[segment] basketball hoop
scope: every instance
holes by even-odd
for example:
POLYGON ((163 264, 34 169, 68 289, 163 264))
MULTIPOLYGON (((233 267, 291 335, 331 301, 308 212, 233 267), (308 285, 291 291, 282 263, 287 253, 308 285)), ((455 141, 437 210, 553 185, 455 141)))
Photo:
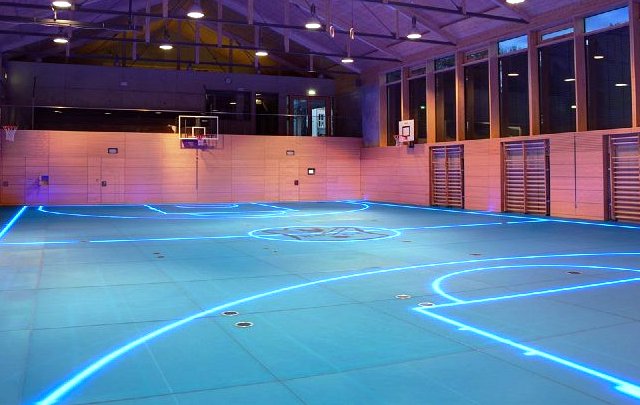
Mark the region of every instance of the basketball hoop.
POLYGON ((6 140, 12 142, 14 141, 15 135, 17 131, 18 127, 17 125, 4 125, 2 127, 5 133, 6 140))

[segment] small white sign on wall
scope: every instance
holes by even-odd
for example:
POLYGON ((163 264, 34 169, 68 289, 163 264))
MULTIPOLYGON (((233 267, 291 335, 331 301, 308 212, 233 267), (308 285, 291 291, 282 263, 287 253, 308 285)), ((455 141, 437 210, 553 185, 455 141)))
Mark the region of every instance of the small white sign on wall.
POLYGON ((414 141, 414 120, 413 119, 409 120, 403 120, 399 121, 398 138, 398 142, 409 142, 414 141))

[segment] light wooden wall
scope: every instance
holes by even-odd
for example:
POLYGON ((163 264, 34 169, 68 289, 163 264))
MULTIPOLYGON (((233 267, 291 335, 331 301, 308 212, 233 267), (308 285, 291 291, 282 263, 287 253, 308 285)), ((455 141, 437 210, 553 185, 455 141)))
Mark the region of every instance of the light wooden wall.
MULTIPOLYGON (((561 217, 601 220, 607 217, 606 153, 606 135, 630 133, 629 129, 558 134, 543 136, 451 142, 464 145, 465 173, 465 209, 502 211, 502 170, 501 143, 510 140, 549 139, 550 145, 550 199, 551 215, 561 217)), ((406 147, 368 148, 362 150, 362 192, 365 199, 393 202, 429 204, 429 147, 434 144, 418 144, 413 150, 406 147)))
POLYGON ((281 201, 311 201, 361 198, 360 183, 360 158, 361 138, 272 137, 262 136, 224 136, 219 144, 220 148, 197 152, 193 149, 181 149, 177 137, 171 134, 113 133, 94 133, 51 131, 19 131, 14 142, 2 141, 0 172, 0 203, 5 204, 57 204, 179 202, 281 201), (49 185, 39 185, 38 178, 42 175, 49 175, 49 185), (113 155, 106 154, 109 147, 117 147, 120 153, 113 155), (314 176, 306 175, 309 167, 317 169, 314 176), (286 150, 295 150, 295 156, 287 156, 286 150), (299 180, 299 186, 294 185, 294 180, 299 180))

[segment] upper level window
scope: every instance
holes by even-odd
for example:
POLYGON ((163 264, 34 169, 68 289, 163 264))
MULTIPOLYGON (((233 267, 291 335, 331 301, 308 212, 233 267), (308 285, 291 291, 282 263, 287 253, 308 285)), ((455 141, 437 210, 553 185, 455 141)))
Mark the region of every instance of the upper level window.
POLYGON ((434 60, 434 67, 435 71, 440 71, 452 68, 456 67, 455 66, 455 55, 450 55, 445 57, 439 58, 434 60))
POLYGON ((483 49, 481 50, 477 50, 469 52, 465 54, 465 63, 470 63, 472 62, 484 60, 488 58, 488 51, 487 49, 483 49))
POLYGON ((523 35, 515 38, 513 38, 498 42, 498 53, 501 55, 527 49, 528 45, 528 39, 527 35, 523 35))
POLYGON ((610 28, 627 23, 629 20, 629 11, 627 6, 619 8, 585 18, 585 32, 587 33, 599 30, 610 28))
POLYGON ((570 27, 562 29, 544 33, 541 36, 541 40, 544 41, 548 41, 554 39, 559 38, 573 34, 574 31, 573 27, 570 27))
POLYGON ((395 70, 397 71, 393 71, 386 74, 386 83, 391 83, 396 82, 401 80, 401 70, 395 70))
POLYGON ((425 66, 422 66, 418 67, 414 67, 409 69, 409 77, 412 78, 416 77, 423 76, 426 74, 426 68, 425 66))

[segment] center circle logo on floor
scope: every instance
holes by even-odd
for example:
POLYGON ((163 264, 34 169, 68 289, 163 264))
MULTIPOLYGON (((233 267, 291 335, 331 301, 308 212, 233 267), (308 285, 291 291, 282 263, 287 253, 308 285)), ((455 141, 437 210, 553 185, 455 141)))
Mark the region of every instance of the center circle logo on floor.
POLYGON ((377 240, 391 238, 398 236, 401 233, 392 229, 355 226, 289 226, 287 227, 279 227, 260 229, 249 232, 250 236, 262 239, 278 241, 315 242, 353 242, 377 240))

